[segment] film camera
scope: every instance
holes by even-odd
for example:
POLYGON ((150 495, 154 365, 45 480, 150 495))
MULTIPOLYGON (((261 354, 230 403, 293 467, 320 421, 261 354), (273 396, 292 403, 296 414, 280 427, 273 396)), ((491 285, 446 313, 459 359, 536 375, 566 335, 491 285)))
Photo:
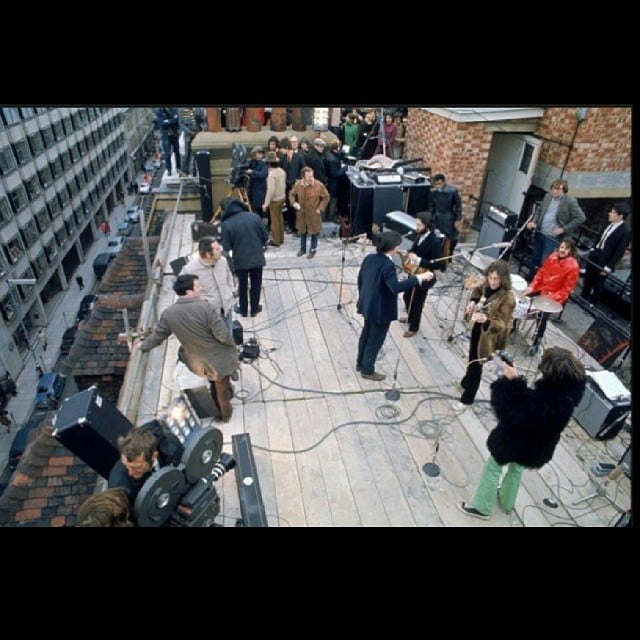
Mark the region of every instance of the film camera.
POLYGON ((235 467, 236 463, 232 455, 221 453, 223 434, 218 428, 202 427, 183 396, 179 396, 169 404, 166 413, 158 419, 183 443, 184 451, 180 464, 176 466, 168 465, 152 473, 141 488, 132 507, 139 527, 175 526, 186 527, 211 527, 220 510, 219 497, 214 484, 222 475, 235 467))
POLYGON ((246 171, 249 167, 249 163, 247 160, 247 150, 245 146, 239 143, 232 143, 231 160, 231 170, 225 181, 233 187, 238 188, 245 187, 249 179, 249 177, 246 171))

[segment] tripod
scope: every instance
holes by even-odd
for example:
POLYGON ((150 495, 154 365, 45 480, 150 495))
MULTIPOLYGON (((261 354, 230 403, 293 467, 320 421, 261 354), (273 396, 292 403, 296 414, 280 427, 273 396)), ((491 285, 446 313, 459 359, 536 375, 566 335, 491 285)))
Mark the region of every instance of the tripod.
MULTIPOLYGON (((251 212, 251 207, 246 188, 245 186, 236 186, 231 189, 225 197, 224 201, 230 198, 238 200, 242 202, 247 205, 251 212)), ((222 211, 222 203, 219 203, 217 208, 209 222, 212 223, 221 215, 222 211)))

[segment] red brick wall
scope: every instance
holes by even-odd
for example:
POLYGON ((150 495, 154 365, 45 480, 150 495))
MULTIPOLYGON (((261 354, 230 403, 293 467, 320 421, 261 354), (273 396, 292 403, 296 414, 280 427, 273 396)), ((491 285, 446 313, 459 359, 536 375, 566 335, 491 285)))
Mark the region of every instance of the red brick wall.
POLYGON ((408 126, 406 148, 404 152, 405 158, 424 157, 423 165, 431 167, 431 174, 442 173, 447 177, 447 182, 459 189, 463 207, 463 216, 471 220, 477 204, 469 199, 469 194, 477 195, 480 193, 493 132, 487 131, 483 123, 460 123, 418 108, 410 108, 408 112, 408 126))
MULTIPOLYGON (((627 107, 589 107, 587 113, 587 117, 578 127, 573 147, 565 170, 569 172, 626 172, 631 170, 631 109, 627 107)), ((535 132, 538 136, 570 144, 577 124, 575 107, 563 107, 561 108, 547 108, 535 132)), ((544 140, 539 160, 555 167, 562 168, 567 156, 568 147, 544 140)))

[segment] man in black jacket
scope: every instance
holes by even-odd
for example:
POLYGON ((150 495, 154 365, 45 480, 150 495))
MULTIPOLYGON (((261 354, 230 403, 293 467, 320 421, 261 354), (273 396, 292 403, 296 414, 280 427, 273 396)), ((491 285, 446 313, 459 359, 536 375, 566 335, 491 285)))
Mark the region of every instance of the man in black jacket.
MULTIPOLYGON (((404 263, 412 266, 412 272, 428 269, 432 271, 442 268, 444 261, 436 262, 442 255, 442 244, 440 240, 435 234, 435 225, 432 215, 428 212, 419 212, 416 217, 417 236, 410 250, 404 263)), ((409 338, 416 334, 419 328, 424 305, 430 288, 436 283, 435 272, 432 279, 423 282, 421 286, 412 289, 403 293, 403 298, 407 315, 400 318, 400 323, 408 322, 409 326, 402 337, 409 338)))
POLYGON ((357 308, 358 313, 364 316, 364 326, 359 339, 356 366, 356 370, 361 372, 361 377, 379 382, 385 379, 385 375, 374 370, 375 361, 387 335, 391 322, 397 318, 397 295, 419 285, 424 281, 433 278, 433 273, 428 271, 398 281, 395 266, 392 259, 401 243, 402 237, 397 231, 384 231, 376 238, 376 253, 367 255, 362 264, 358 274, 357 282, 359 294, 357 308))
POLYGON ((616 265, 622 258, 630 240, 630 230, 625 220, 630 216, 630 208, 624 203, 616 203, 609 212, 609 223, 598 241, 590 251, 587 257, 587 263, 581 297, 593 305, 597 303, 603 288, 606 277, 616 269, 616 265))
POLYGON ((487 444, 490 454, 486 462, 472 503, 458 502, 457 507, 467 515, 487 520, 491 514, 497 497, 502 509, 508 512, 513 509, 524 468, 538 469, 551 460, 563 430, 569 422, 574 409, 582 399, 586 385, 586 377, 584 365, 568 350, 558 347, 552 347, 544 351, 538 368, 542 375, 535 383, 533 389, 528 387, 526 378, 518 376, 516 367, 503 362, 504 374, 491 384, 491 404, 497 419, 497 425, 489 434, 487 444), (506 474, 500 483, 503 466, 507 466, 506 474))
POLYGON ((263 268, 266 263, 264 253, 269 237, 264 225, 258 215, 249 211, 245 203, 234 199, 228 199, 224 201, 225 207, 221 220, 222 224, 222 242, 224 250, 232 253, 234 272, 237 279, 239 302, 233 310, 246 318, 249 313, 253 317, 262 311, 260 301, 263 268))

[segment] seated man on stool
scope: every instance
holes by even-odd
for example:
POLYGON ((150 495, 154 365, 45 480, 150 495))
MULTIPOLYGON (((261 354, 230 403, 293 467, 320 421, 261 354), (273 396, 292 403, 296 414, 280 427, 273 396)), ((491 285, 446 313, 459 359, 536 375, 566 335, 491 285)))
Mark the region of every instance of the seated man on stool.
MULTIPOLYGON (((523 293, 524 296, 533 296, 542 295, 548 297, 561 304, 565 304, 579 277, 579 264, 576 259, 577 251, 577 245, 573 239, 565 239, 560 244, 557 251, 551 253, 537 272, 531 283, 523 293)), ((532 345, 528 351, 527 356, 533 356, 537 353, 550 316, 550 312, 542 312, 539 321, 532 345)))

